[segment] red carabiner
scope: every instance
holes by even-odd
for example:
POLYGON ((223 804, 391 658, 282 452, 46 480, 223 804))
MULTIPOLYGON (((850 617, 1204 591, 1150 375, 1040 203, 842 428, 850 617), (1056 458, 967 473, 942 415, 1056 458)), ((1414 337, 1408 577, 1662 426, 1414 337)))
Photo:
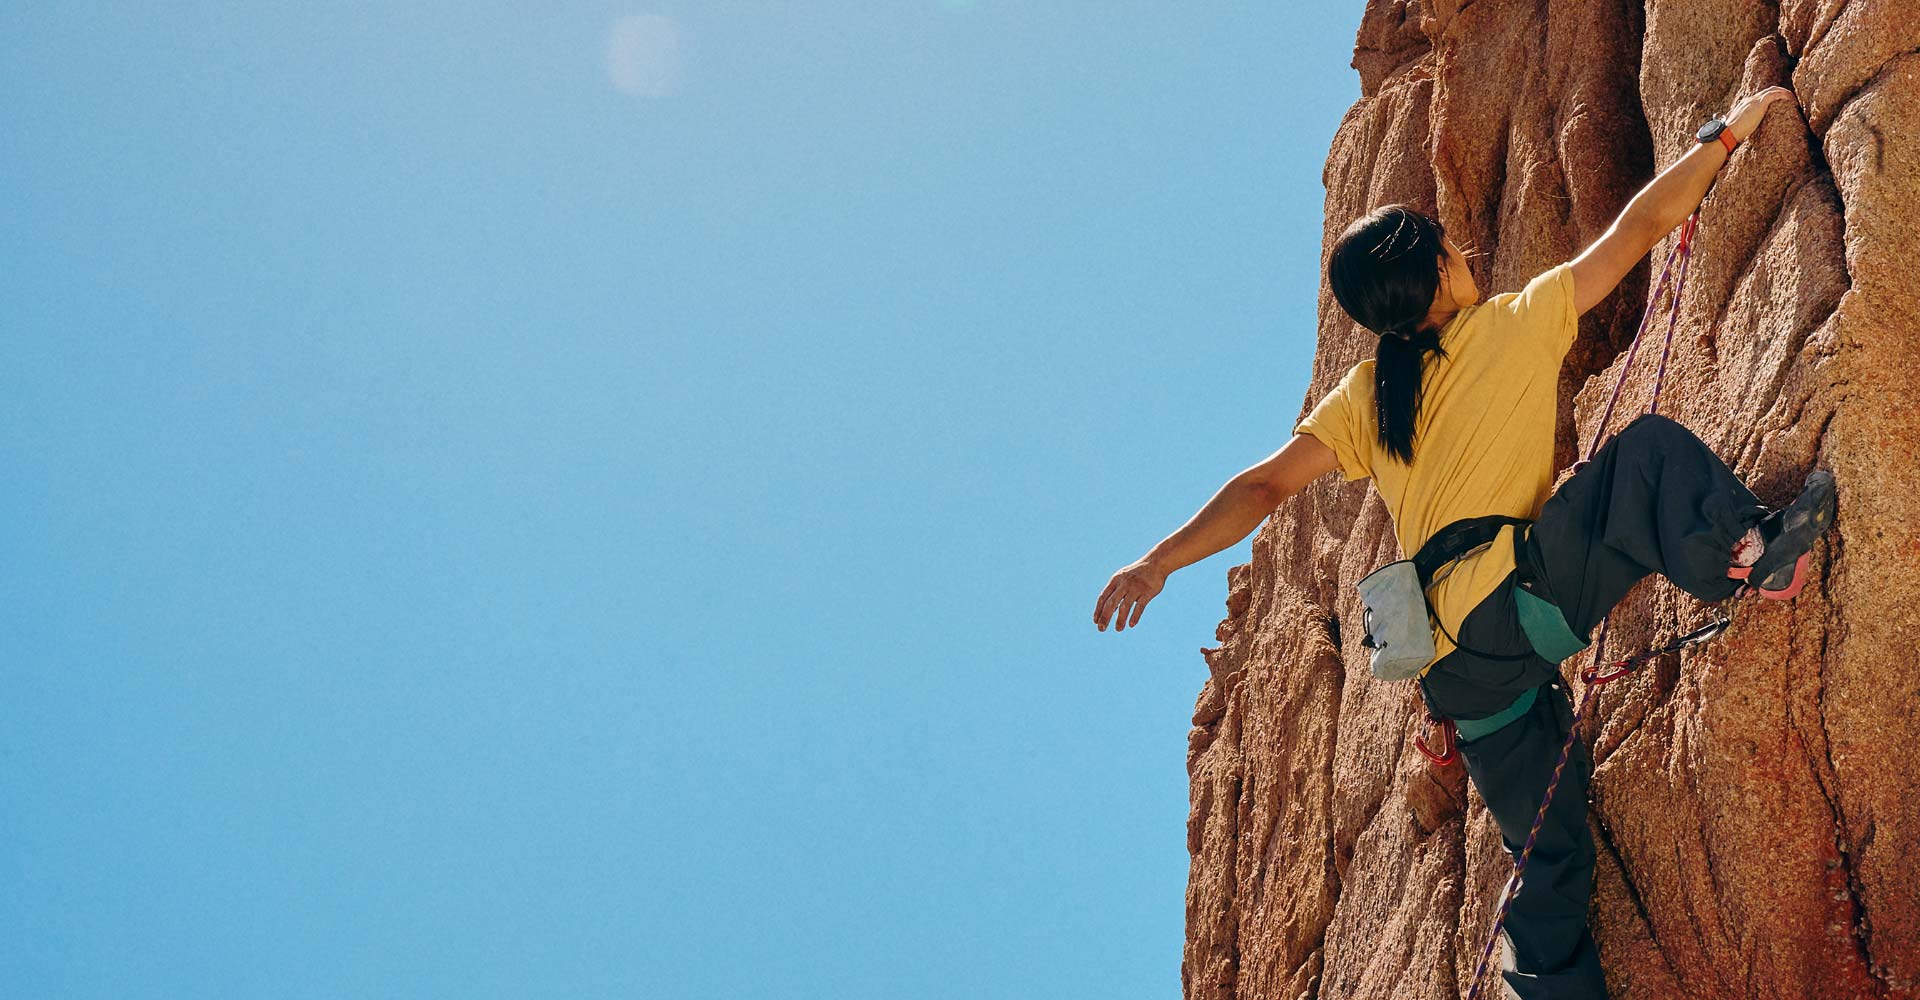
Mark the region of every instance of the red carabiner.
POLYGON ((1615 661, 1610 665, 1612 669, 1604 674, 1600 673, 1598 664, 1591 663, 1582 669, 1581 675, 1582 681, 1590 686, 1598 686, 1626 676, 1631 673, 1635 664, 1635 658, 1631 657, 1615 661))
POLYGON ((1425 742, 1425 732, 1415 738, 1415 746, 1418 751, 1437 767, 1443 767, 1453 762, 1457 755, 1455 748, 1455 724, 1450 720, 1437 720, 1428 714, 1426 721, 1429 726, 1439 725, 1444 749, 1439 753, 1434 752, 1425 742))

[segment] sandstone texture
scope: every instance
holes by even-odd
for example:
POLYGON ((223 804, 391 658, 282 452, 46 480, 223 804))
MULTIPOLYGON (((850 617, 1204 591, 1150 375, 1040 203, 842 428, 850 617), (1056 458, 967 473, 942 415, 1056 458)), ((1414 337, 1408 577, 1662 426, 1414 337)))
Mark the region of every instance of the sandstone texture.
MULTIPOLYGON (((1775 83, 1794 91, 1732 159, 1705 202, 1661 408, 1712 444, 1766 502, 1784 505, 1813 466, 1832 469, 1840 486, 1840 519, 1814 554, 1815 581, 1791 604, 1744 600, 1721 641, 1653 663, 1596 693, 1582 728, 1597 761, 1591 823, 1600 853, 1592 920, 1616 998, 1920 998, 1920 449, 1920 9, 1910 0, 1473 0, 1370 0, 1353 55, 1363 92, 1338 129, 1326 167, 1325 243, 1367 208, 1400 200, 1435 213, 1458 244, 1478 249, 1476 280, 1487 293, 1511 290, 1592 242, 1637 189, 1691 146, 1693 129, 1747 92, 1775 83)), ((1256 535, 1250 564, 1229 570, 1227 609, 1192 722, 1185 993, 1191 998, 1447 998, 1464 992, 1510 867, 1496 830, 1458 765, 1438 771, 1412 749, 1419 709, 1412 685, 1377 682, 1369 674, 1354 583, 1398 554, 1387 513, 1369 486, 1328 476, 1279 509, 1256 535)), ((1562 374, 1559 459, 1564 468, 1591 439, 1658 269, 1644 264, 1607 303, 1587 314, 1562 374)), ((1660 580, 1646 581, 1614 612, 1610 650, 1645 650, 1701 623, 1709 611, 1660 580)), ((1373 347, 1322 286, 1315 367, 1302 413, 1373 347)), ((1627 382, 1614 430, 1647 404, 1654 368, 1644 349, 1627 382)), ((1578 699, 1581 657, 1564 668, 1578 699)), ((1481 995, 1506 995, 1493 975, 1481 995)))

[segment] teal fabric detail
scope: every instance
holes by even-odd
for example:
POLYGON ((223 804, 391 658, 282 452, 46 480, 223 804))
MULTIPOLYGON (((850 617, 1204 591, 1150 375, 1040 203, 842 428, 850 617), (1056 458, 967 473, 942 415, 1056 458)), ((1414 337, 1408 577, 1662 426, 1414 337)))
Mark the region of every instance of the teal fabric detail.
POLYGON ((1586 649, 1590 644, 1575 634, 1556 605, 1517 586, 1512 589, 1515 596, 1519 621, 1529 641, 1539 656, 1551 662, 1559 663, 1586 649))
POLYGON ((1538 688, 1528 690, 1506 709, 1487 718, 1474 720, 1458 719, 1453 721, 1461 740, 1477 740, 1503 728, 1526 713, 1534 704, 1538 688))

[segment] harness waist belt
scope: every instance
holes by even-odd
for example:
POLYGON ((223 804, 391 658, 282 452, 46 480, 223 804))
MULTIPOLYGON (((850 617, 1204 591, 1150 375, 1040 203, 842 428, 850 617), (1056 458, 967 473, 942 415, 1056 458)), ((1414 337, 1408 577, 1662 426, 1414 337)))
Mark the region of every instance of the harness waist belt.
POLYGON ((1422 587, 1431 587, 1433 576, 1443 565, 1493 541, 1501 528, 1508 526, 1523 526, 1532 523, 1526 519, 1496 515, 1490 515, 1455 521, 1443 527, 1426 541, 1412 559, 1422 587))

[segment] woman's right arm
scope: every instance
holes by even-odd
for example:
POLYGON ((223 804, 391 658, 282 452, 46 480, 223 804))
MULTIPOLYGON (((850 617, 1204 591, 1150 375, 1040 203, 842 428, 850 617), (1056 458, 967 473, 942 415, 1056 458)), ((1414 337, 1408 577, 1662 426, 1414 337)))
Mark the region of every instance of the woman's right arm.
MULTIPOLYGON (((1730 154, 1719 141, 1697 144, 1634 196, 1608 231, 1571 263, 1576 312, 1584 313, 1606 298, 1632 268, 1697 207, 1730 154)), ((1727 129, 1737 141, 1743 141, 1757 128, 1771 103, 1792 98, 1792 92, 1782 87, 1770 87, 1739 100, 1726 117, 1727 129)))
POLYGON ((1137 623, 1147 603, 1159 593, 1171 572, 1219 552, 1248 536, 1273 509, 1317 478, 1340 467, 1336 451, 1309 434, 1296 434, 1286 445, 1257 464, 1234 476, 1182 527, 1152 548, 1146 555, 1115 573, 1098 599, 1093 618, 1097 628, 1104 632, 1110 618, 1118 631, 1137 623))

